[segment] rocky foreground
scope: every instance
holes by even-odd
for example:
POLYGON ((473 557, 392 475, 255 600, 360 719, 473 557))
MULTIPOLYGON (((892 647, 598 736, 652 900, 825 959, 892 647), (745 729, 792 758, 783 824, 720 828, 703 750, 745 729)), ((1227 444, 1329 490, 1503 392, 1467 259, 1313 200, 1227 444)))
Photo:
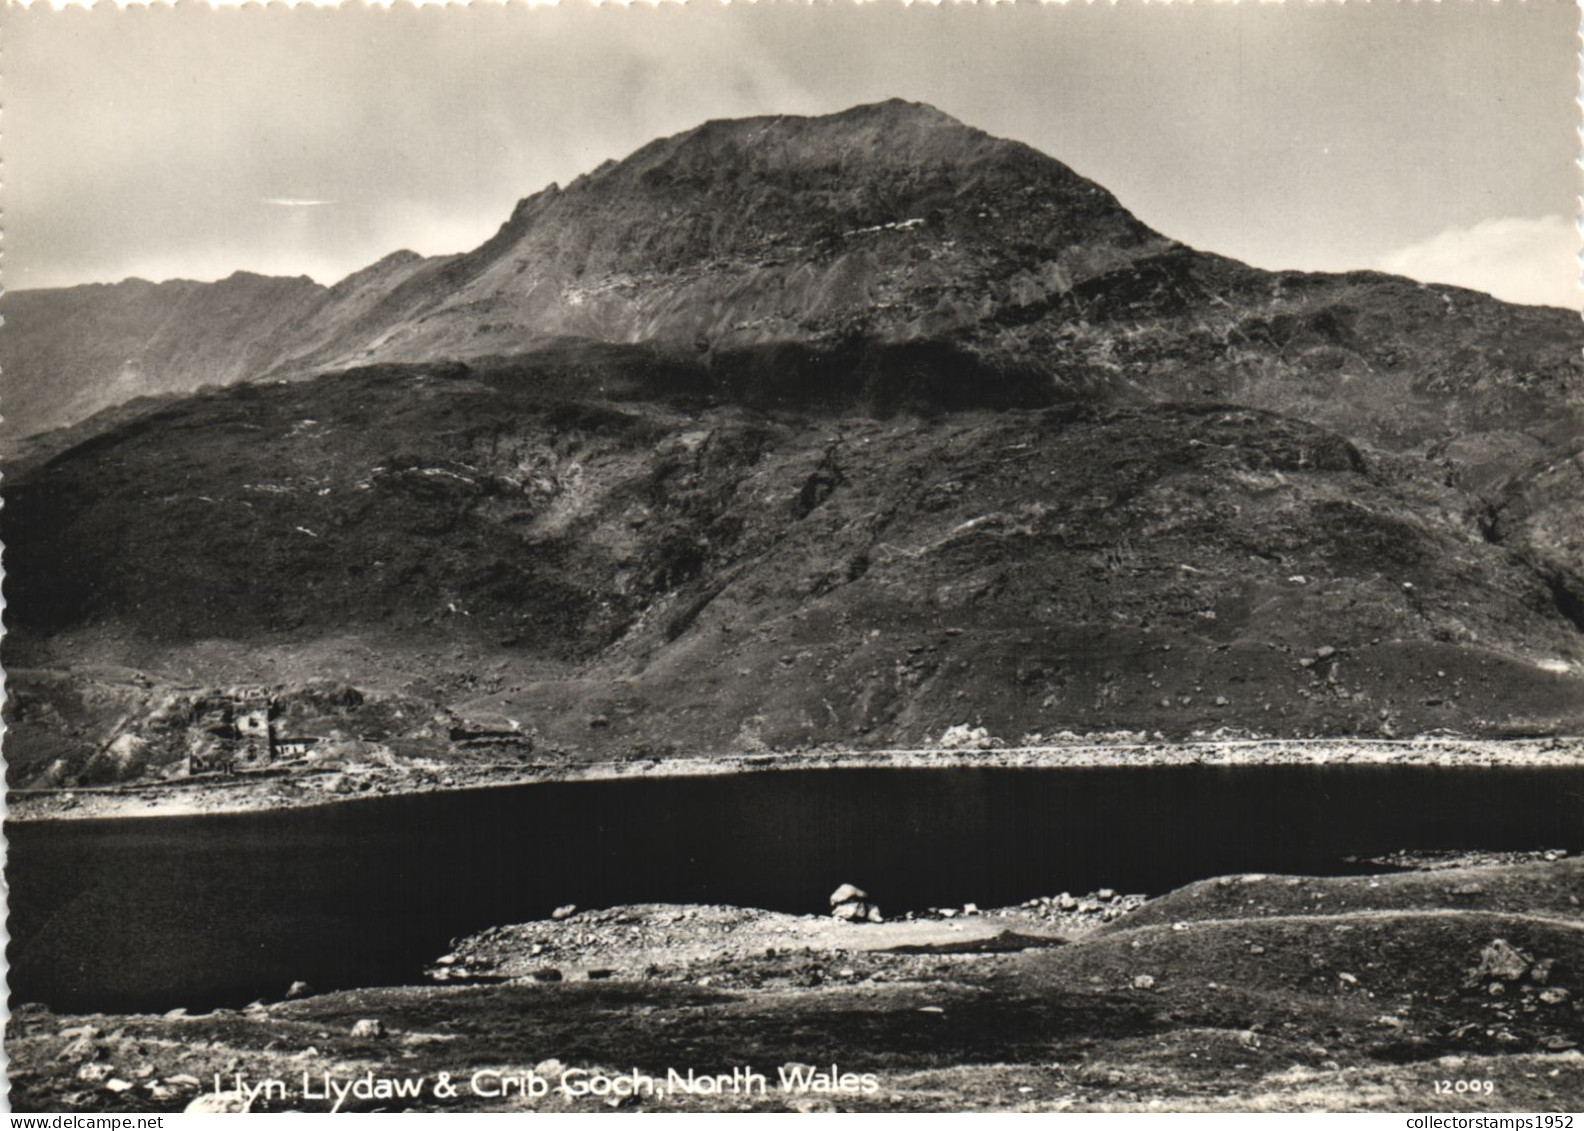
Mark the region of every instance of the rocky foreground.
POLYGON ((861 902, 864 914, 797 917, 737 908, 661 906, 558 910, 552 919, 481 932, 436 959, 431 984, 318 994, 298 984, 285 1000, 199 1015, 61 1016, 20 1005, 7 1036, 16 1111, 343 1110, 1404 1110, 1569 1111, 1584 1105, 1584 861, 1552 853, 1501 863, 1401 858, 1413 870, 1338 878, 1244 874, 1208 880, 1150 901, 1116 892, 1059 895, 1004 909, 944 908, 891 919, 868 894, 848 887, 835 910, 861 902))

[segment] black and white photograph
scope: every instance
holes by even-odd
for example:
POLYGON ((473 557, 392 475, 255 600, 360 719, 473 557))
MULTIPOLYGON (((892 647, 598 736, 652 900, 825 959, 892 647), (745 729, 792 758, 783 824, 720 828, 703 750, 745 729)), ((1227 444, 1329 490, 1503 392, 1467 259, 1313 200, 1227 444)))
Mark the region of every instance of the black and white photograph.
POLYGON ((53 1127, 161 1127, 164 1113, 1400 1113, 1406 1126, 1570 1129, 1584 1110, 1584 328, 1580 262, 1580 7, 1568 0, 1329 3, 740 3, 124 6, 10 2, 0 9, 0 539, 3 543, 7 1111, 85 1117, 53 1127))

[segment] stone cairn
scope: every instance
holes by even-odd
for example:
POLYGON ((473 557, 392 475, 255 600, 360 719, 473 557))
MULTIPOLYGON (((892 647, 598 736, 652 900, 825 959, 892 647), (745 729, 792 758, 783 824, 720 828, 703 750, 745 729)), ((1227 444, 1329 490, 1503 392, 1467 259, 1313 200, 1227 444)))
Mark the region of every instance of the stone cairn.
POLYGON ((842 883, 829 897, 833 918, 852 923, 866 922, 879 923, 884 921, 879 906, 869 902, 867 892, 849 883, 842 883))

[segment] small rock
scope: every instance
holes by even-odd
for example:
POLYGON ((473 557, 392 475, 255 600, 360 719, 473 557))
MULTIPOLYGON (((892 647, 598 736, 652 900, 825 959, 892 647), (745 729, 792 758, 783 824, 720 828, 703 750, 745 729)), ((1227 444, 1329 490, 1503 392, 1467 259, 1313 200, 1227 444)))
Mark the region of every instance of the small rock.
POLYGON ((1132 986, 1134 989, 1145 990, 1151 989, 1155 984, 1155 978, 1147 974, 1136 975, 1132 980, 1132 986))
POLYGON ((1331 646, 1322 646, 1316 650, 1316 657, 1320 660, 1326 660, 1336 655, 1337 649, 1331 646))
POLYGON ((66 1045, 58 1056, 59 1061, 80 1061, 93 1059, 98 1053, 99 1049, 97 1042, 87 1036, 81 1036, 66 1045))
POLYGON ((1340 981, 1349 986, 1355 986, 1360 982, 1354 974, 1343 972, 1338 975, 1340 981))
POLYGON ((577 913, 577 906, 574 904, 567 904, 556 908, 552 913, 551 918, 557 921, 563 921, 571 917, 577 913))
POLYGON ((844 882, 829 896, 829 905, 834 908, 846 903, 868 899, 868 893, 852 884, 844 882))
POLYGON ((162 1015, 164 1020, 179 1020, 188 1017, 188 1010, 184 1007, 177 1007, 166 1012, 162 1015))
POLYGON ((112 1065, 102 1062, 89 1062, 80 1066, 76 1074, 78 1080, 89 1083, 98 1083, 108 1078, 114 1070, 112 1065))
POLYGON ((1117 894, 1114 889, 1106 888, 1102 888, 1096 894, 1097 899, 1103 901, 1110 901, 1116 898, 1117 894))
POLYGON ((1060 911, 1075 911, 1078 906, 1078 901, 1068 893, 1064 892, 1057 898, 1057 906, 1060 911))
POLYGON ((1568 989, 1561 987, 1550 987, 1540 992, 1538 996, 1539 1001, 1548 1005, 1557 1005, 1562 1004, 1569 1000, 1570 995, 1568 989))
POLYGON ((248 1113, 251 1109, 251 1101, 236 1092, 211 1092, 202 1093, 191 1101, 184 1109, 184 1113, 208 1114, 248 1113))
POLYGON ((1531 966, 1531 959, 1512 946, 1504 939, 1496 938, 1480 952, 1478 965, 1469 970, 1465 985, 1472 988, 1480 983, 1493 979, 1504 981, 1519 981, 1531 966))
POLYGON ((378 1038, 383 1036, 385 1031, 382 1023, 377 1019, 365 1018, 357 1021, 351 1028, 351 1035, 355 1038, 378 1038))
POLYGON ((834 1114, 836 1110, 835 1105, 832 1100, 823 1097, 803 1096, 791 1101, 790 1105, 794 1112, 801 1114, 834 1114))
POLYGON ((76 1039, 80 1038, 95 1039, 101 1035, 101 1029, 91 1025, 84 1025, 60 1029, 58 1036, 63 1038, 76 1039))
POLYGON ((307 983, 299 980, 291 983, 285 995, 286 1000, 294 1000, 314 995, 314 989, 307 983))
POLYGON ((1249 946, 1249 953, 1253 955, 1262 955, 1267 952, 1264 946, 1257 944, 1249 946))
POLYGON ((177 1087, 200 1087, 201 1083, 198 1078, 190 1074, 177 1074, 166 1078, 166 1083, 177 1087))
POLYGON ((111 1078, 105 1082, 104 1087, 109 1091, 117 1094, 132 1090, 134 1086, 131 1082, 118 1078, 111 1078))
POLYGON ((976 903, 969 902, 963 905, 962 911, 965 916, 975 916, 979 914, 979 909, 976 903))

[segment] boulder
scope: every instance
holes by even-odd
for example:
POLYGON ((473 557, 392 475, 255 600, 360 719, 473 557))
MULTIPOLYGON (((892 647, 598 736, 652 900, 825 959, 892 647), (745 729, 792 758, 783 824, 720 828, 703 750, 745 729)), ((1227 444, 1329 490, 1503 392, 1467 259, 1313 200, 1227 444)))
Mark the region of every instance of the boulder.
POLYGON ((314 995, 314 990, 308 983, 299 980, 291 983, 285 995, 286 1000, 293 1000, 314 995))
POLYGON ((383 1036, 385 1031, 382 1023, 377 1019, 365 1018, 355 1022, 351 1029, 351 1035, 355 1038, 378 1038, 383 1036))
POLYGON ((1532 960, 1510 944, 1504 939, 1496 938, 1480 952, 1478 964, 1469 970, 1465 985, 1471 988, 1487 981, 1516 981, 1521 979, 1531 966, 1532 960))
POLYGON ((552 913, 551 918, 557 921, 562 921, 569 918, 577 913, 577 906, 574 904, 567 904, 556 908, 552 913))
POLYGON ((829 897, 829 903, 833 908, 846 903, 867 899, 867 892, 850 883, 842 883, 829 897))
POLYGON ((832 910, 832 916, 845 922, 868 922, 879 923, 884 921, 879 906, 860 900, 851 900, 840 904, 832 910))

